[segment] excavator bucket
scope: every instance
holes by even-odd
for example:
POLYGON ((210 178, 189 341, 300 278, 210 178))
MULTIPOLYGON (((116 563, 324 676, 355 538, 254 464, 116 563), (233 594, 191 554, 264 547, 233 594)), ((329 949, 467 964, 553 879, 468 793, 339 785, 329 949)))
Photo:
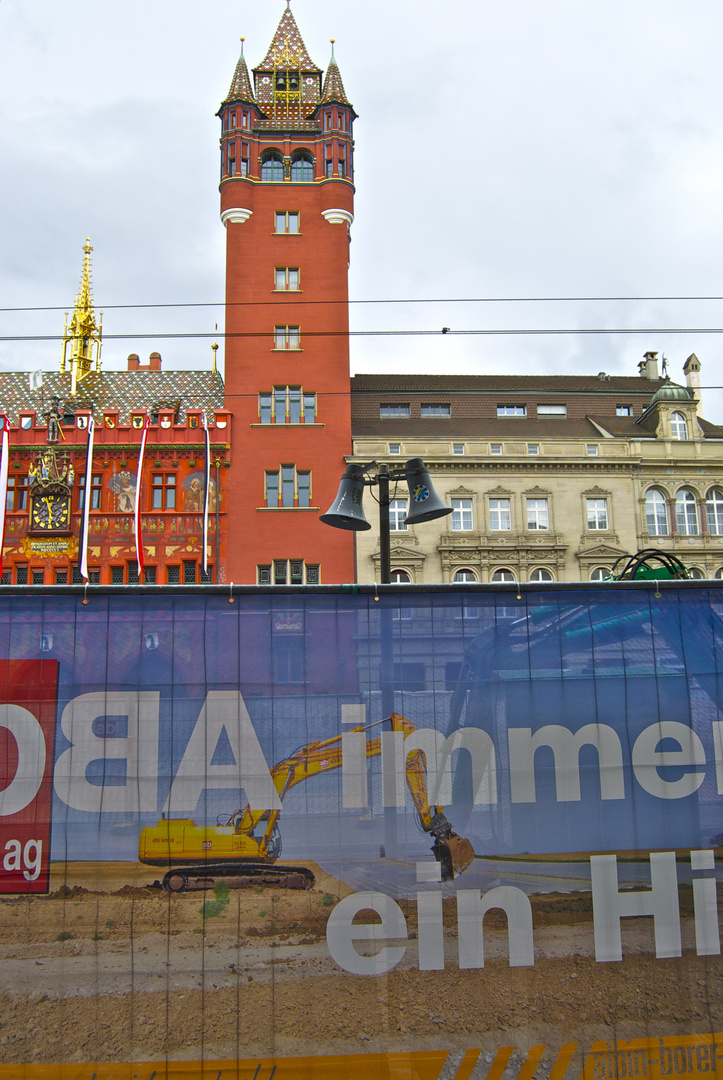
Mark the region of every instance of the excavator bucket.
POLYGON ((442 880, 452 880, 463 872, 475 858, 475 852, 471 842, 467 839, 459 836, 451 831, 444 839, 437 838, 433 846, 434 853, 442 868, 442 880))

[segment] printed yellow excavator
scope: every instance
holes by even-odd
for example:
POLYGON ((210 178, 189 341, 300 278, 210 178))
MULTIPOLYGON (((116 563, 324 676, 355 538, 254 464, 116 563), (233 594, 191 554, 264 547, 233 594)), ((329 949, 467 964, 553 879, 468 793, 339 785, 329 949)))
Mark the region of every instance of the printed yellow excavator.
MULTIPOLYGON (((268 811, 252 810, 247 804, 217 826, 198 826, 190 819, 163 819, 154 827, 142 829, 139 845, 139 861, 148 865, 170 867, 162 882, 164 888, 172 892, 207 889, 224 880, 230 887, 270 886, 303 889, 312 888, 315 878, 307 867, 276 865, 281 853, 281 840, 278 825, 281 810, 268 811)), ((441 807, 428 805, 425 754, 420 750, 413 750, 406 757, 406 780, 421 828, 433 838, 431 849, 441 867, 442 880, 450 880, 465 870, 476 856, 471 843, 454 832, 441 807)), ((292 787, 318 774, 340 768, 342 763, 341 736, 305 744, 272 768, 269 773, 282 801, 292 787)), ((404 733, 405 737, 416 729, 402 714, 394 713, 381 723, 389 722, 393 731, 404 733)), ((367 739, 366 748, 367 759, 381 754, 381 738, 367 739)), ((354 727, 351 731, 368 731, 369 727, 354 727)))

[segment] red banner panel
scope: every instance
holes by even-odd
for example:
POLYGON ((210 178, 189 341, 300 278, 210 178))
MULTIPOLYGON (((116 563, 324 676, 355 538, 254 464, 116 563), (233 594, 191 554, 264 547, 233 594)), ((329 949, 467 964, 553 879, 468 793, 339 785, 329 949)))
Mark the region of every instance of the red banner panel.
POLYGON ((56 660, 27 659, 23 660, 0 660, 0 893, 43 893, 48 891, 49 872, 54 740, 57 694, 58 664, 56 660))

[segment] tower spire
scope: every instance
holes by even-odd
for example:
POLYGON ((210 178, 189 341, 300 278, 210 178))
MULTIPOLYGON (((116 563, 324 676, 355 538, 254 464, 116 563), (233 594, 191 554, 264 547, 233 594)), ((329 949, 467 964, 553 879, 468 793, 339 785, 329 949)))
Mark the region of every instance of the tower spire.
POLYGON ((60 370, 65 373, 69 363, 71 378, 71 395, 76 395, 78 384, 91 373, 93 362, 95 362, 96 371, 100 371, 100 356, 102 336, 102 313, 96 323, 92 294, 91 265, 90 256, 93 249, 88 237, 83 247, 84 257, 79 289, 76 295, 73 315, 69 324, 66 312, 63 342, 63 353, 60 370))

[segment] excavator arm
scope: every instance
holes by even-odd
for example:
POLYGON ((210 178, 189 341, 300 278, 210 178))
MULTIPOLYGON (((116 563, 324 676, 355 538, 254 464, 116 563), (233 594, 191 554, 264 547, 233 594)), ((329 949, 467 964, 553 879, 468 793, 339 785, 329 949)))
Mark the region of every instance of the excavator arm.
MULTIPOLYGON (((471 843, 454 833, 440 806, 430 806, 428 799, 426 759, 422 750, 413 750, 406 757, 405 777, 407 785, 422 829, 433 837, 432 851, 442 866, 442 878, 448 880, 463 872, 475 856, 471 843)), ((301 746, 286 758, 274 765, 270 771, 273 782, 282 801, 291 788, 321 773, 339 769, 342 764, 342 736, 323 739, 301 746)), ((262 834, 257 837, 260 857, 272 857, 281 810, 267 811, 252 810, 247 804, 232 815, 230 822, 237 834, 250 835, 261 825, 265 825, 262 834)), ((394 713, 381 723, 389 722, 393 731, 402 732, 406 737, 415 730, 414 725, 399 713, 394 713)), ((381 755, 381 737, 366 740, 366 757, 370 759, 381 755)), ((368 731, 379 724, 366 727, 360 726, 348 729, 353 732, 368 731)))

